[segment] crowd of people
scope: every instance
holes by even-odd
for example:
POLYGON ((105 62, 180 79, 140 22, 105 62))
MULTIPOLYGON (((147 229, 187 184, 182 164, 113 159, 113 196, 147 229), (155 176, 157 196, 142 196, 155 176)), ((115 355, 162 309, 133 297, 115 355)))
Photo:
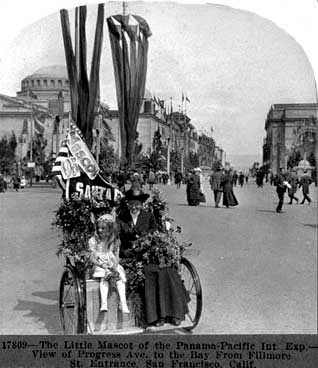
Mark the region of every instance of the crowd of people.
POLYGON ((281 213, 283 206, 284 202, 284 198, 286 191, 290 200, 289 199, 289 204, 292 206, 294 199, 298 205, 300 199, 295 195, 298 189, 302 190, 303 197, 300 204, 305 204, 306 201, 309 205, 312 201, 309 195, 309 189, 312 182, 311 175, 306 169, 301 177, 298 177, 295 169, 288 170, 287 172, 284 168, 280 168, 279 172, 273 179, 273 183, 276 187, 276 190, 278 198, 278 204, 276 208, 276 213, 281 213))
MULTIPOLYGON (((210 187, 214 195, 215 207, 218 208, 220 207, 220 202, 223 195, 223 205, 227 208, 237 206, 238 202, 234 194, 233 186, 237 185, 238 175, 235 177, 232 169, 227 167, 222 169, 220 165, 211 175, 209 179, 210 187)), ((203 183, 204 179, 200 168, 195 168, 192 173, 189 174, 186 179, 186 191, 187 201, 189 206, 198 206, 202 202, 206 202, 206 195, 205 190, 203 187, 203 183)))

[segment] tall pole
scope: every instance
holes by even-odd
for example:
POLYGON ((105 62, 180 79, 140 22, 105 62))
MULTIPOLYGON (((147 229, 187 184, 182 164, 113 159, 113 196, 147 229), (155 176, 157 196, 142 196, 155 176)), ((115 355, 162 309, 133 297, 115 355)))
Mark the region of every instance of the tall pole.
POLYGON ((170 135, 167 140, 167 168, 168 180, 168 184, 170 184, 170 135))
POLYGON ((99 160, 101 144, 101 120, 102 118, 100 114, 99 113, 97 125, 96 144, 96 161, 99 166, 99 160))
POLYGON ((75 58, 77 73, 77 79, 79 76, 79 7, 76 7, 75 10, 75 58))
MULTIPOLYGON (((66 181, 65 196, 66 200, 69 201, 69 193, 70 183, 70 179, 69 177, 66 181)), ((68 130, 70 133, 71 121, 71 113, 69 110, 68 119, 68 130)))
MULTIPOLYGON (((33 156, 33 121, 34 115, 32 111, 31 122, 30 129, 31 133, 30 150, 30 162, 32 162, 33 156)), ((30 167, 31 171, 30 178, 30 187, 32 187, 33 175, 33 167, 30 167)))

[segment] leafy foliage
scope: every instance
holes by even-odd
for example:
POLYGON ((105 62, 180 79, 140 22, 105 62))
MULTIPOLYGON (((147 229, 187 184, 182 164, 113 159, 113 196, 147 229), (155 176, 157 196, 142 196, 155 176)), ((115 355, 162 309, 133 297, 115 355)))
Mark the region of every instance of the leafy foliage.
POLYGON ((87 200, 78 200, 74 199, 70 201, 63 200, 60 206, 56 212, 54 224, 56 226, 62 231, 62 241, 58 246, 58 255, 63 254, 64 256, 68 256, 80 258, 85 256, 88 249, 88 241, 94 231, 94 225, 91 219, 91 214, 93 205, 91 201, 87 200))
POLYGON ((0 140, 0 172, 6 174, 10 174, 12 170, 12 167, 15 161, 15 152, 17 145, 17 141, 14 132, 12 132, 11 136, 8 138, 7 136, 3 136, 0 140))
POLYGON ((157 265, 161 268, 166 267, 178 267, 182 255, 185 249, 192 244, 180 241, 177 235, 182 232, 180 226, 172 227, 173 219, 166 216, 168 211, 167 202, 161 196, 161 194, 156 188, 153 192, 152 200, 147 203, 148 210, 153 211, 156 220, 162 224, 159 227, 159 231, 145 235, 139 238, 134 242, 132 250, 133 255, 120 261, 125 270, 127 278, 126 290, 130 293, 138 293, 144 287, 144 266, 148 264, 153 264, 157 265), (165 225, 168 220, 170 227, 168 230, 165 225), (154 210, 158 210, 156 214, 154 210))

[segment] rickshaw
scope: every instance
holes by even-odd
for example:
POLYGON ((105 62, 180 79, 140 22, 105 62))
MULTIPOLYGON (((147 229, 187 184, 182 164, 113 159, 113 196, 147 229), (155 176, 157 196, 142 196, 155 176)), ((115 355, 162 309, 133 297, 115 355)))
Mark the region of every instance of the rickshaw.
MULTIPOLYGON (((94 333, 90 327, 87 315, 87 273, 84 267, 79 269, 72 259, 67 256, 63 274, 60 281, 59 296, 59 305, 61 325, 64 333, 69 335, 94 333)), ((185 257, 181 257, 179 268, 180 275, 186 291, 189 297, 188 310, 185 320, 177 327, 189 332, 193 330, 197 325, 200 319, 202 310, 202 290, 200 280, 197 272, 193 264, 185 257)), ((147 331, 146 329, 137 327, 137 329, 132 329, 131 332, 140 332, 147 331)), ((125 327, 121 331, 117 330, 111 331, 118 333, 125 333, 125 327)), ((176 329, 176 326, 171 326, 171 328, 176 329)), ((128 294, 128 300, 131 298, 128 294)), ((138 321, 135 323, 138 325, 138 321)), ((102 334, 101 330, 99 333, 102 334)))

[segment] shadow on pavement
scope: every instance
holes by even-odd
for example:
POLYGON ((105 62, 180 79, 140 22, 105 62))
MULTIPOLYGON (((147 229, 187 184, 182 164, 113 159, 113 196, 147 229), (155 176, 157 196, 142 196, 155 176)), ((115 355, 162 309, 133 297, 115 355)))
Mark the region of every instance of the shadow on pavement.
MULTIPOLYGON (((24 311, 28 312, 23 316, 33 320, 35 325, 39 325, 38 328, 45 328, 49 334, 62 334, 59 318, 58 297, 58 291, 49 291, 47 292, 36 292, 31 295, 37 296, 51 301, 57 301, 53 304, 42 303, 28 300, 18 300, 18 303, 14 309, 18 311, 24 311)), ((34 331, 25 331, 26 334, 32 334, 34 331)))
POLYGON ((274 210, 256 210, 256 212, 267 213, 276 213, 276 211, 274 210))

